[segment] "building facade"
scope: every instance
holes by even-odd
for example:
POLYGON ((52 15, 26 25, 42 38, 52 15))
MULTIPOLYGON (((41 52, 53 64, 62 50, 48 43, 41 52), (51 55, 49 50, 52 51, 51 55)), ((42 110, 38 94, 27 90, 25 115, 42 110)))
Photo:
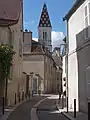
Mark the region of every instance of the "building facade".
POLYGON ((41 89, 43 93, 56 92, 57 87, 56 83, 58 83, 56 79, 57 75, 57 74, 59 71, 56 72, 57 69, 56 64, 53 58, 52 57, 52 53, 51 55, 52 49, 52 43, 51 36, 52 28, 48 12, 46 4, 44 3, 40 19, 38 27, 38 42, 37 42, 33 40, 32 39, 32 32, 28 31, 25 31, 24 34, 24 45, 23 58, 24 56, 23 61, 23 72, 30 73, 38 74, 40 76, 41 80, 41 89))
POLYGON ((39 42, 49 49, 50 52, 52 52, 52 43, 51 36, 52 28, 49 16, 46 4, 44 4, 43 7, 40 19, 38 27, 38 38, 39 42))
POLYGON ((90 57, 89 53, 90 49, 90 31, 89 33, 90 27, 89 29, 90 23, 90 17, 88 16, 90 12, 90 0, 78 0, 71 9, 65 17, 64 19, 67 20, 67 42, 69 47, 68 48, 69 52, 68 50, 68 89, 69 105, 69 109, 74 109, 74 99, 76 99, 76 105, 77 111, 80 110, 86 112, 88 112, 88 102, 90 98, 90 84, 89 86, 90 80, 90 76, 89 78, 90 70, 90 57))
MULTIPOLYGON (((23 80, 22 67, 23 53, 22 55, 23 43, 23 1, 21 1, 17 0, 12 2, 13 1, 9 0, 7 3, 5 0, 2 1, 2 0, 0 2, 0 44, 9 44, 13 45, 14 51, 17 53, 14 56, 13 60, 13 64, 11 68, 11 72, 10 74, 11 80, 8 80, 7 92, 6 89, 6 85, 3 86, 4 90, 4 91, 3 95, 1 92, 0 97, 4 96, 5 93, 6 96, 4 97, 7 97, 7 104, 11 105, 14 104, 14 97, 16 92, 18 98, 18 93, 25 89, 25 81, 23 80), (6 6, 10 6, 9 8, 6 6), (12 15, 11 13, 10 11, 12 11, 12 15), (3 21, 2 19, 3 17, 3 21), (3 14, 4 13, 6 14, 3 14)), ((1 91, 1 86, 0 88, 0 93, 1 91)), ((0 85, 2 86, 1 82, 0 85)))
MULTIPOLYGON (((52 92, 54 84, 52 83, 55 81, 55 77, 56 73, 54 72, 56 72, 56 68, 54 60, 53 60, 51 55, 49 51, 41 44, 40 43, 33 40, 32 41, 32 37, 27 37, 26 38, 26 33, 27 35, 28 36, 32 36, 32 32, 27 32, 27 33, 25 31, 24 36, 25 34, 24 39, 24 46, 25 44, 24 48, 25 48, 24 50, 26 51, 23 51, 23 72, 30 73, 34 73, 36 75, 38 74, 40 76, 41 84, 41 89, 42 93, 47 93, 52 92), (26 41, 28 41, 27 46, 25 49, 26 43, 26 41), (26 39, 29 38, 29 40, 26 39), (31 45, 29 44, 30 42, 31 44, 31 45), (31 47, 30 49, 28 48, 31 47), (30 50, 32 51, 27 51, 30 50)), ((33 87, 35 87, 34 85, 33 87)))
POLYGON ((58 91, 62 91, 62 58, 60 54, 60 47, 55 47, 53 51, 53 52, 52 56, 56 64, 57 69, 56 70, 56 89, 55 89, 58 94, 58 91))

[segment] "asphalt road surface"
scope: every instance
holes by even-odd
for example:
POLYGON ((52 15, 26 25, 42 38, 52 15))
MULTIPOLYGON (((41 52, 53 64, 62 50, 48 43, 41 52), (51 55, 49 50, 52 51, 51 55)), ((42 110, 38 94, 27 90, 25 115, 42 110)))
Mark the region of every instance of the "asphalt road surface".
POLYGON ((67 118, 60 113, 59 112, 56 107, 56 101, 53 97, 53 99, 48 99, 41 103, 37 110, 37 113, 39 120, 68 120, 68 118, 67 118))
POLYGON ((16 110, 11 113, 7 120, 31 120, 30 112, 34 104, 35 104, 39 101, 45 97, 39 97, 41 96, 37 97, 33 97, 33 99, 31 99, 26 102, 22 104, 18 107, 17 106, 16 110))

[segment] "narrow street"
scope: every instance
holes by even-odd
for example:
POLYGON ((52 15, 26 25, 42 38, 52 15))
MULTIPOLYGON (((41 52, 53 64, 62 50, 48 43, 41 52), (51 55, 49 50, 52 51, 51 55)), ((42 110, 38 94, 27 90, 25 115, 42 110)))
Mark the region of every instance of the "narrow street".
POLYGON ((49 97, 44 101, 40 104, 37 110, 38 119, 41 120, 69 120, 60 113, 59 112, 56 107, 56 95, 51 95, 53 96, 49 97))
POLYGON ((31 119, 30 114, 30 112, 34 104, 35 104, 39 101, 45 97, 40 97, 42 96, 38 97, 33 97, 33 99, 31 99, 24 103, 19 106, 16 110, 11 113, 7 120, 31 120, 30 117, 31 119))
MULTIPOLYGON (((49 97, 45 100, 42 102, 41 103, 37 108, 36 114, 37 113, 38 120, 69 120, 66 118, 61 114, 60 114, 56 108, 56 95, 50 95, 50 97, 49 97)), ((31 115, 30 117, 31 110, 35 104, 39 102, 41 99, 45 98, 45 96, 36 96, 38 97, 33 97, 33 99, 31 99, 26 102, 22 104, 13 111, 9 116, 7 120, 21 120, 19 119, 24 120, 31 120, 31 115)))

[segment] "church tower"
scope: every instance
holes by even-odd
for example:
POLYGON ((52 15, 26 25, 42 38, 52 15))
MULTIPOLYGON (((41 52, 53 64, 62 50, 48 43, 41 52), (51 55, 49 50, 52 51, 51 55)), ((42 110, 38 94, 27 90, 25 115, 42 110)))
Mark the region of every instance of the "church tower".
POLYGON ((41 15, 38 27, 38 41, 42 44, 49 49, 50 52, 52 52, 52 43, 51 36, 52 28, 49 16, 46 4, 44 3, 41 15))

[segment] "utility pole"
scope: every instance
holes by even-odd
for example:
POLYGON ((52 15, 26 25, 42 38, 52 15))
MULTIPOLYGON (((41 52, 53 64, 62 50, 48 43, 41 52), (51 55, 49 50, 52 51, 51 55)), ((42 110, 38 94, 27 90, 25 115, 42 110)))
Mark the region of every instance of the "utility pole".
POLYGON ((7 104, 7 91, 8 83, 8 79, 6 77, 5 82, 5 107, 7 104))

